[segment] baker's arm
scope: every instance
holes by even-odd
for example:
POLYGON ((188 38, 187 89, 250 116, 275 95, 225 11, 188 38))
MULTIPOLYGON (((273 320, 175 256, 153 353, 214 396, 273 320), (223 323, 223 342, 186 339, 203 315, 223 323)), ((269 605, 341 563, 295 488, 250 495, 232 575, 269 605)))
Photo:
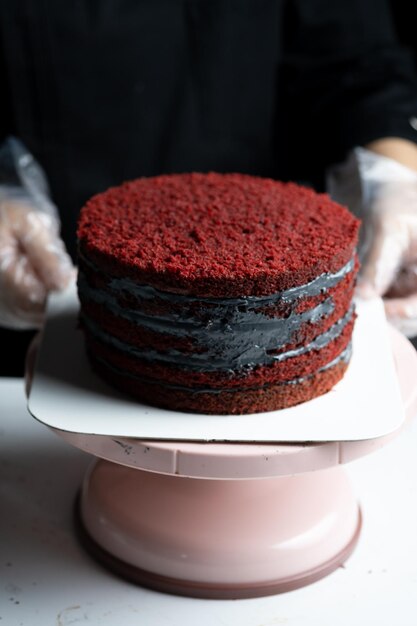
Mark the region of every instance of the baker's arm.
MULTIPOLYGON (((392 159, 413 170, 417 171, 417 146, 414 142, 404 139, 396 137, 386 137, 368 143, 365 147, 369 150, 374 152, 382 156, 392 159)), ((417 130, 417 109, 416 111, 415 125, 417 130)))
POLYGON ((387 137, 368 143, 365 150, 357 149, 347 162, 346 177, 357 177, 360 182, 361 209, 363 222, 362 244, 363 248, 363 264, 358 289, 359 293, 366 297, 374 294, 384 296, 384 302, 387 315, 391 322, 409 336, 417 336, 417 146, 412 142, 397 137, 387 137))
POLYGON ((408 336, 417 336, 417 145, 401 138, 387 137, 368 143, 365 148, 355 148, 345 162, 328 170, 328 190, 334 199, 349 206, 362 220, 359 249, 362 265, 357 291, 364 297, 383 296, 387 315, 391 322, 408 336))

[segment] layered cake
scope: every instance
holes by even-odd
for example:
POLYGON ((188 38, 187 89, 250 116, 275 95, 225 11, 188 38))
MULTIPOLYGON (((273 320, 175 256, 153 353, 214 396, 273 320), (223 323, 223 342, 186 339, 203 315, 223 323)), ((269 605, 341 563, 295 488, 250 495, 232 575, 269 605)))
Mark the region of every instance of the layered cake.
POLYGON ((239 414, 275 410, 304 402, 329 391, 341 379, 349 363, 354 315, 352 296, 358 267, 355 253, 359 223, 345 208, 331 201, 328 196, 297 185, 238 174, 195 173, 142 178, 111 189, 92 198, 81 211, 78 232, 80 317, 89 358, 95 371, 109 383, 147 403, 175 410, 214 414, 239 414))

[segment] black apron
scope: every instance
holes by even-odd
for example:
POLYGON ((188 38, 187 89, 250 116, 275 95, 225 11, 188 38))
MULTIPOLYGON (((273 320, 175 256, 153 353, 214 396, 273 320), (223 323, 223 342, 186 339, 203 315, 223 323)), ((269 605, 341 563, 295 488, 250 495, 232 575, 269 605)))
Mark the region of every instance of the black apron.
POLYGON ((392 35, 386 6, 378 0, 229 0, 2 0, 0 7, 0 62, 2 99, 8 111, 1 121, 1 135, 12 133, 24 141, 46 170, 55 200, 61 212, 64 239, 74 257, 76 216, 84 201, 95 193, 134 177, 185 171, 235 171, 287 179, 307 179, 318 183, 327 164, 344 157, 347 149, 383 132, 385 127, 401 136, 416 133, 406 125, 408 110, 415 114, 416 95, 410 89, 410 78, 402 55, 392 35))
MULTIPOLYGON (((45 169, 62 220, 62 235, 72 256, 76 256, 76 220, 80 207, 91 195, 131 178, 174 172, 195 171, 239 172, 305 181, 320 187, 325 167, 344 158, 349 148, 388 135, 416 140, 416 133, 407 120, 417 114, 417 94, 411 62, 398 46, 392 32, 389 14, 383 0, 120 0, 0 0, 0 87, 1 91, 0 140, 12 133, 24 142, 45 169)), ((0 363, 12 373, 22 373, 22 356, 14 339, 13 350, 0 363)), ((6 341, 0 332, 3 355, 6 341)))
POLYGON ((241 11, 238 2, 184 2, 176 0, 157 0, 122 2, 60 2, 43 0, 3 2, 2 34, 12 108, 14 134, 24 141, 45 169, 62 216, 63 234, 73 253, 75 218, 83 202, 93 194, 131 178, 181 171, 238 171, 276 176, 274 129, 277 108, 279 31, 281 2, 243 1, 241 11), (262 33, 262 41, 257 40, 257 33, 262 33))

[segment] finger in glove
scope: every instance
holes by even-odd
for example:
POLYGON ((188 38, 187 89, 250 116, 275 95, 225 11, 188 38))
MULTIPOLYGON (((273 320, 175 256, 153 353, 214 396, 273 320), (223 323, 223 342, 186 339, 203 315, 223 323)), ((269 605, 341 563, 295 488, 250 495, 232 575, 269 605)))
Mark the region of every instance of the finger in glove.
POLYGON ((66 251, 63 243, 57 234, 52 223, 54 218, 44 213, 38 213, 32 212, 27 215, 28 228, 19 234, 19 240, 30 262, 36 273, 43 282, 47 290, 59 290, 66 287, 72 275, 73 266, 70 258, 66 251))
POLYGON ((34 271, 27 257, 21 254, 16 241, 11 237, 0 235, 0 268, 2 297, 6 306, 3 312, 4 323, 23 328, 34 325, 39 326, 42 320, 42 316, 46 295, 46 290, 43 284, 34 271), (5 318, 6 312, 10 316, 10 320, 5 318))
POLYGON ((399 272, 403 262, 405 253, 408 249, 408 235, 407 228, 402 226, 401 222, 385 216, 385 219, 376 222, 374 229, 374 236, 364 261, 358 281, 357 291, 360 296, 367 297, 374 295, 383 295, 394 282, 399 272))
POLYGON ((412 337, 417 336, 417 293, 403 298, 384 298, 384 303, 386 315, 388 319, 394 326, 408 337, 412 337))

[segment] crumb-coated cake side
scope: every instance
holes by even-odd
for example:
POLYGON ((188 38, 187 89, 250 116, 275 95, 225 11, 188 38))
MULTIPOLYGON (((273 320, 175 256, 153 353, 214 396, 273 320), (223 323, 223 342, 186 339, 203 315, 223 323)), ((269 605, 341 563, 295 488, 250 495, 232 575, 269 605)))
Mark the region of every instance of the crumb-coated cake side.
POLYGON ((355 313, 351 301, 358 267, 355 253, 359 223, 345 208, 331 201, 328 196, 297 185, 244 175, 211 173, 168 175, 134 180, 93 197, 82 209, 78 226, 80 316, 89 357, 95 371, 111 384, 148 403, 167 408, 200 413, 235 414, 275 410, 303 402, 329 391, 343 375, 349 362, 355 313))

